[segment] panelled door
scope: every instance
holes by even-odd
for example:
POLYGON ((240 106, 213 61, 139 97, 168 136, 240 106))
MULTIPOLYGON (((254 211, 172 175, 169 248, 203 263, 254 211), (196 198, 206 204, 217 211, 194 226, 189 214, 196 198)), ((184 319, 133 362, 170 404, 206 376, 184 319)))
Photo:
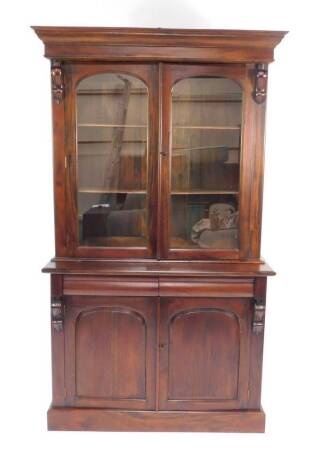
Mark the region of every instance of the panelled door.
POLYGON ((162 298, 160 312, 160 374, 159 407, 163 410, 202 410, 235 409, 246 408, 248 398, 249 376, 250 325, 251 299, 162 298))
POLYGON ((250 132, 255 123, 251 121, 253 114, 252 82, 245 64, 136 64, 114 63, 96 64, 74 63, 65 66, 66 93, 65 106, 66 131, 64 146, 66 177, 63 183, 67 210, 63 221, 64 210, 58 212, 59 224, 64 232, 65 246, 62 251, 70 256, 120 258, 198 259, 232 259, 245 258, 251 255, 250 236, 250 195, 256 155, 250 132))
POLYGON ((65 66, 65 78, 67 86, 65 103, 66 109, 66 131, 65 135, 66 173, 65 189, 67 206, 66 221, 61 221, 62 227, 66 226, 65 240, 68 255, 84 257, 131 258, 150 258, 155 256, 156 247, 156 219, 158 147, 158 90, 156 86, 157 66, 148 64, 112 63, 99 64, 73 63, 65 66))
POLYGON ((65 332, 65 355, 66 405, 129 409, 155 409, 156 357, 156 299, 146 297, 122 297, 66 296, 65 332))
POLYGON ((250 171, 243 171, 249 167, 252 156, 251 143, 247 129, 250 128, 248 108, 253 100, 250 93, 250 82, 245 65, 239 64, 196 65, 176 64, 163 64, 162 69, 162 127, 160 160, 161 170, 161 211, 162 229, 159 244, 159 250, 162 258, 177 259, 213 259, 218 258, 233 259, 246 257, 249 251, 249 205, 250 171))
POLYGON ((240 409, 247 407, 249 384, 249 358, 252 299, 175 298, 80 296, 66 296, 66 308, 64 332, 65 342, 65 404, 74 406, 131 409, 190 410, 240 409))

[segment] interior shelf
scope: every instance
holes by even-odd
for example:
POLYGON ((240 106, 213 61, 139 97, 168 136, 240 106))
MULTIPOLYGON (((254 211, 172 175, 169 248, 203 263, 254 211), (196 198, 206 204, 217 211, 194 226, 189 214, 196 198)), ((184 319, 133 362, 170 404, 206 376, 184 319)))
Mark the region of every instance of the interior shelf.
MULTIPOLYGON (((120 89, 118 90, 112 89, 114 90, 110 90, 104 89, 106 90, 88 89, 78 89, 77 91, 77 95, 80 96, 102 96, 121 95, 121 97, 124 93, 124 90, 120 89)), ((140 89, 131 89, 129 93, 130 95, 147 96, 148 94, 146 90, 140 89)))
MULTIPOLYGON (((112 140, 89 140, 87 141, 83 140, 76 143, 81 144, 97 144, 112 143, 112 140)), ((145 144, 148 142, 145 140, 123 140, 122 143, 125 144, 145 144)))
POLYGON ((146 239, 142 237, 118 236, 110 236, 108 237, 93 237, 87 238, 82 241, 82 246, 93 246, 116 247, 121 247, 125 246, 136 247, 142 247, 146 246, 146 239))
MULTIPOLYGON (((197 248, 197 245, 191 240, 179 237, 171 237, 171 245, 173 248, 180 249, 193 249, 197 248)), ((233 248, 236 249, 237 249, 237 242, 233 248)), ((211 249, 215 249, 214 247, 211 249)))
MULTIPOLYGON (((173 129, 190 129, 211 130, 240 130, 241 126, 173 126, 173 129)), ((145 125, 132 125, 114 124, 110 124, 88 123, 81 123, 77 125, 79 126, 77 127, 95 127, 112 128, 116 127, 127 128, 146 128, 149 126, 145 125)))
MULTIPOLYGON (((107 158, 105 157, 109 156, 109 153, 105 153, 99 154, 91 153, 87 154, 83 153, 79 153, 78 156, 79 157, 91 157, 89 158, 96 157, 102 157, 107 158)), ((143 155, 135 155, 135 158, 138 158, 141 159, 146 157, 143 155)))
MULTIPOLYGON (((238 94, 227 94, 223 95, 221 94, 219 95, 192 95, 194 96, 187 95, 173 96, 173 102, 192 103, 242 103, 242 97, 238 94)), ((77 89, 77 96, 102 96, 123 95, 123 90, 101 90, 89 89, 83 90, 77 89)), ((147 91, 139 89, 132 89, 129 94, 137 96, 142 96, 144 97, 148 95, 147 91)))
POLYGON ((78 127, 87 127, 85 128, 91 127, 95 127, 112 128, 116 127, 125 128, 146 128, 149 126, 145 125, 133 125, 115 124, 109 124, 91 123, 80 123, 79 122, 78 127))
POLYGON ((173 126, 173 129, 191 129, 210 130, 240 130, 241 126, 173 126))
POLYGON ((230 150, 238 151, 240 150, 239 147, 235 147, 224 145, 219 146, 219 145, 214 146, 213 144, 213 146, 189 147, 191 148, 185 147, 172 147, 172 151, 185 151, 204 150, 209 150, 213 149, 214 150, 225 147, 229 149, 230 150))
POLYGON ((239 194, 239 192, 235 190, 205 190, 197 189, 195 190, 175 190, 171 191, 172 196, 173 195, 235 195, 239 194))
POLYGON ((79 188, 78 192, 83 193, 102 194, 100 193, 120 194, 124 194, 128 193, 133 194, 146 194, 147 192, 146 190, 132 189, 116 189, 96 188, 79 188))
POLYGON ((172 101, 176 103, 183 103, 187 102, 188 103, 221 103, 225 104, 232 103, 242 103, 242 99, 239 94, 234 96, 232 95, 195 95, 191 96, 189 95, 183 96, 185 95, 180 95, 179 97, 175 96, 172 97, 172 101))
MULTIPOLYGON (((172 150, 174 152, 181 151, 188 152, 186 151, 203 150, 207 150, 211 147, 209 146, 205 146, 207 147, 193 147, 189 148, 185 147, 173 147, 172 150)), ((112 143, 112 140, 107 140, 93 141, 87 140, 89 141, 79 141, 76 143, 81 144, 105 144, 112 143)), ((122 144, 145 144, 148 142, 145 140, 125 140, 127 141, 122 141, 122 144)), ((230 150, 234 151, 238 151, 241 149, 238 147, 234 147, 232 146, 227 148, 230 150)), ((214 149, 220 146, 213 146, 213 150, 214 149)))

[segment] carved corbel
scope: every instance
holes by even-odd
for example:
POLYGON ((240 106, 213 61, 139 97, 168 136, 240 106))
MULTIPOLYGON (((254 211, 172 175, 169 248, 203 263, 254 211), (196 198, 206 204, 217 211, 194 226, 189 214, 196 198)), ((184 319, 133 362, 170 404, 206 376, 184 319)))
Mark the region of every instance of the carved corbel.
POLYGON ((52 91, 52 95, 54 102, 59 105, 62 101, 64 97, 64 85, 63 76, 62 65, 60 61, 54 60, 52 61, 51 70, 52 91))
POLYGON ((253 333, 258 334, 263 333, 264 329, 265 311, 265 305, 261 304, 255 303, 254 308, 254 313, 252 325, 252 329, 253 333))
POLYGON ((53 297, 51 303, 51 317, 52 325, 55 330, 59 332, 63 330, 64 316, 64 306, 63 301, 61 297, 53 297))
POLYGON ((257 64, 255 70, 255 82, 254 86, 253 97, 256 103, 261 104, 265 102, 267 94, 267 86, 268 70, 268 66, 265 64, 257 64))

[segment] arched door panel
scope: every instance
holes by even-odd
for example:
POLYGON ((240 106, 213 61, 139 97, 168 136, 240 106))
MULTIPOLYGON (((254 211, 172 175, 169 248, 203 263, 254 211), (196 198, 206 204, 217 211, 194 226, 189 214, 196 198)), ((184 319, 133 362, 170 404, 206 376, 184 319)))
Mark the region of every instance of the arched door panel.
POLYGON ((156 338, 155 303, 154 299, 140 298, 104 298, 96 299, 93 306, 91 297, 69 297, 67 303, 66 326, 66 367, 68 380, 67 387, 67 397, 68 403, 78 406, 101 406, 107 408, 149 409, 153 406, 155 399, 155 360, 156 338))
POLYGON ((178 409, 201 410, 241 408, 247 401, 248 371, 246 365, 249 355, 249 318, 250 302, 246 300, 192 299, 162 299, 161 303, 160 352, 160 400, 162 409, 178 409))
POLYGON ((155 221, 157 216, 153 206, 157 193, 157 157, 155 160, 155 148, 158 142, 157 137, 158 119, 154 112, 157 97, 154 78, 155 66, 145 64, 79 64, 66 67, 66 120, 70 123, 66 137, 65 187, 68 210, 67 215, 68 231, 66 235, 67 252, 72 255, 89 257, 146 258, 153 257, 155 253, 155 221))

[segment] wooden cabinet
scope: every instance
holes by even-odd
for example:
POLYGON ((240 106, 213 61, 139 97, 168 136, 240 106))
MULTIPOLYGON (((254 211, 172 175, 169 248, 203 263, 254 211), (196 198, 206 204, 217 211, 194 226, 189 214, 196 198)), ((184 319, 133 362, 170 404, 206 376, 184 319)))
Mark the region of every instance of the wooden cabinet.
POLYGON ((45 56, 51 60, 54 160, 55 230, 56 255, 43 270, 51 274, 51 300, 53 399, 48 414, 48 429, 82 430, 175 430, 260 432, 264 430, 264 414, 260 404, 266 280, 274 272, 260 258, 264 126, 268 65, 273 59, 273 51, 285 32, 260 31, 174 30, 127 28, 81 28, 35 27, 36 34, 45 42, 45 56))

